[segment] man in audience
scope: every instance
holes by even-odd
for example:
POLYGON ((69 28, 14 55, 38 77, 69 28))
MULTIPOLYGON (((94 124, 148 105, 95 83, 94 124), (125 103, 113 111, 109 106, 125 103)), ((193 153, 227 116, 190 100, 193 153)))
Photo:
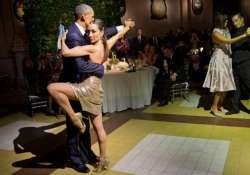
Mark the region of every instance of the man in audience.
POLYGON ((137 31, 137 36, 133 38, 132 42, 133 48, 134 49, 133 52, 134 55, 137 55, 139 51, 143 51, 144 49, 144 47, 146 43, 146 38, 143 34, 143 31, 140 27, 137 31))
POLYGON ((162 59, 158 59, 156 63, 155 62, 155 66, 159 68, 159 72, 156 78, 155 84, 155 88, 154 91, 158 94, 154 94, 156 95, 156 99, 160 102, 158 106, 162 106, 167 105, 170 100, 170 94, 171 86, 175 83, 176 83, 186 80, 185 75, 183 67, 183 65, 180 65, 176 64, 176 53, 174 53, 173 47, 170 45, 165 45, 167 46, 163 46, 163 55, 162 59))

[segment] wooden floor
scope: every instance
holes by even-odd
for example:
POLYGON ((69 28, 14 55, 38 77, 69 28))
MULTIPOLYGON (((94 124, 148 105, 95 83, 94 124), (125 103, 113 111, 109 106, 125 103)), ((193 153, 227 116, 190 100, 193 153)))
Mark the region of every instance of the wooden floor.
MULTIPOLYGON (((128 110, 104 115, 104 125, 109 136, 109 142, 112 148, 110 148, 112 166, 116 163, 122 155, 114 150, 119 150, 120 142, 123 142, 120 137, 126 140, 127 146, 124 150, 129 150, 138 140, 143 138, 147 133, 156 132, 164 134, 198 137, 208 137, 207 135, 202 135, 201 132, 216 132, 216 134, 209 134, 209 139, 220 137, 224 139, 230 138, 232 144, 225 167, 224 174, 233 175, 244 175, 244 171, 250 170, 243 161, 250 163, 250 156, 247 160, 244 155, 249 155, 250 149, 245 146, 250 144, 250 115, 248 119, 205 117, 200 116, 193 117, 192 114, 183 115, 155 114, 144 113, 144 108, 137 110, 128 110), (133 135, 139 132, 141 137, 133 139, 133 135), (243 136, 235 137, 231 136, 235 129, 234 135, 240 135, 241 132, 243 136), (237 153, 233 150, 235 143, 237 146, 237 153), (243 146, 244 150, 239 151, 239 146, 243 146), (116 133, 124 129, 120 136, 116 133), (126 129, 126 127, 131 127, 135 129, 126 129), (202 128, 210 128, 206 131, 202 128), (235 164, 232 169, 231 163, 235 164), (233 139, 237 139, 237 141, 232 141, 233 139), (221 136, 221 132, 225 135, 221 136), (228 131, 231 135, 227 135, 228 131), (190 128, 184 131, 185 128, 190 128), (127 125, 129 122, 130 126, 127 125), (244 166, 240 169, 238 168, 244 166)), ((47 116, 44 114, 37 114, 32 118, 20 112, 1 117, 0 122, 0 126, 3 127, 15 122, 22 120, 41 123, 49 123, 44 127, 30 127, 20 132, 17 140, 22 149, 10 150, 9 151, 0 149, 0 169, 4 169, 3 174, 26 175, 73 174, 79 174, 74 170, 67 167, 66 152, 67 154, 65 143, 66 137, 64 116, 54 117, 56 116, 47 116), (45 130, 59 127, 55 133, 51 133, 45 132, 45 130), (39 135, 39 137, 34 136, 39 135), (31 138, 36 138, 35 140, 31 138)), ((91 128, 92 143, 94 150, 97 151, 96 136, 91 128)), ((110 170, 102 173, 107 175, 114 174, 127 174, 110 170)))

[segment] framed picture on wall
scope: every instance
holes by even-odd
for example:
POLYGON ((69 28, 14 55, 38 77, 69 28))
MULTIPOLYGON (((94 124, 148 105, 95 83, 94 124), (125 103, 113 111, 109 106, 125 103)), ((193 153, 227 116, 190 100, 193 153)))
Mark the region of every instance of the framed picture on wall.
POLYGON ((23 22, 24 10, 24 0, 14 0, 13 5, 14 14, 16 18, 17 20, 18 18, 18 20, 23 22))
POLYGON ((203 9, 203 0, 192 0, 192 9, 194 14, 196 15, 200 15, 202 13, 203 9))
POLYGON ((162 19, 167 19, 167 5, 165 0, 151 0, 151 19, 161 20, 162 19))

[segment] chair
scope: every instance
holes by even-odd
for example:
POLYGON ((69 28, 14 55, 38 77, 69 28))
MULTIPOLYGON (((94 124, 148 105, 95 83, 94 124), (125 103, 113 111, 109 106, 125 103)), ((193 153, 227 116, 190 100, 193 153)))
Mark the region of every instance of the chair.
POLYGON ((48 108, 48 100, 47 98, 33 95, 28 95, 28 101, 29 113, 31 117, 33 116, 34 112, 40 110, 44 110, 48 108))
POLYGON ((175 98, 175 97, 179 96, 184 98, 185 99, 186 99, 185 95, 188 93, 189 89, 189 83, 187 82, 183 82, 181 83, 176 83, 171 86, 171 100, 172 104, 173 102, 175 98))

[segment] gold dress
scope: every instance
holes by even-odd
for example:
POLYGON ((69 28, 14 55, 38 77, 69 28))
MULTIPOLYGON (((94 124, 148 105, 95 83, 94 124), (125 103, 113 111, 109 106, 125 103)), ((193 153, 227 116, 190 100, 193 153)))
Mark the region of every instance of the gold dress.
POLYGON ((89 77, 80 83, 70 83, 71 87, 72 86, 74 93, 76 97, 79 101, 81 105, 82 111, 86 111, 90 113, 95 115, 99 115, 102 111, 102 105, 104 93, 102 86, 102 82, 101 79, 95 76, 91 76, 89 77))
MULTIPOLYGON (((209 65, 205 80, 203 84, 204 89, 205 88, 209 88, 211 93, 212 92, 222 92, 236 90, 236 88, 234 80, 232 66, 231 49, 231 45, 229 44, 224 44, 220 43, 222 44, 215 44, 215 49, 212 55, 209 65)), ((230 34, 228 30, 215 28, 214 31, 218 32, 224 36, 228 38, 231 38, 230 34)))

